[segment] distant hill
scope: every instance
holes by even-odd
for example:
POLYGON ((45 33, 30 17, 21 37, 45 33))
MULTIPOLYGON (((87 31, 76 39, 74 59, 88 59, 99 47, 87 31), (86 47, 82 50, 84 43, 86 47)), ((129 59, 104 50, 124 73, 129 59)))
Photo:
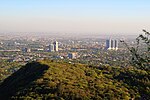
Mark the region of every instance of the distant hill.
MULTIPOLYGON (((142 91, 140 91, 138 86, 139 84, 137 80, 136 84, 134 83, 136 80, 130 80, 131 77, 129 77, 130 71, 125 71, 129 69, 123 69, 119 67, 113 68, 115 67, 105 66, 101 66, 97 67, 80 64, 71 64, 63 62, 59 62, 48 60, 44 60, 42 61, 29 63, 16 72, 6 79, 4 81, 0 86, 0 100, 17 99, 30 99, 41 100, 45 99, 48 100, 53 99, 64 100, 62 99, 69 100, 85 100, 89 99, 106 100, 118 100, 123 99, 128 100, 133 98, 134 99, 139 99, 143 98, 143 100, 148 100, 149 98, 148 90, 145 91, 145 88, 149 89, 149 83, 145 85, 141 87, 142 91), (139 93, 143 92, 146 95, 141 94, 139 93), (130 84, 133 82, 134 84, 130 84)), ((142 75, 146 75, 145 76, 141 76, 149 79, 149 73, 148 75, 146 71, 141 71, 142 75)), ((138 76, 136 76, 137 78, 138 79, 138 76)))

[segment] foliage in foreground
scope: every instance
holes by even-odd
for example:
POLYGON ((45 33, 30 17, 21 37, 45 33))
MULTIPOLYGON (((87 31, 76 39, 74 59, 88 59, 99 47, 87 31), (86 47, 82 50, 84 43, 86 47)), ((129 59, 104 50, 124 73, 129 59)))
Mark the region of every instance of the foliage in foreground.
POLYGON ((23 67, 5 80, 0 86, 0 93, 4 94, 0 94, 0 98, 5 99, 3 100, 10 99, 42 99, 58 99, 74 100, 78 99, 83 100, 91 99, 106 100, 116 100, 123 99, 128 100, 133 98, 134 99, 139 99, 146 100, 150 99, 150 87, 150 72, 144 70, 140 70, 135 68, 125 68, 115 67, 105 66, 105 65, 97 67, 84 65, 82 64, 70 64, 62 62, 58 62, 47 60, 42 60, 44 61, 34 62, 30 63, 23 67))
POLYGON ((123 42, 130 52, 131 53, 131 57, 132 57, 131 61, 130 61, 132 65, 139 69, 150 70, 150 33, 145 30, 143 30, 144 34, 140 34, 136 39, 136 45, 135 47, 131 47, 124 41, 120 41, 123 42))

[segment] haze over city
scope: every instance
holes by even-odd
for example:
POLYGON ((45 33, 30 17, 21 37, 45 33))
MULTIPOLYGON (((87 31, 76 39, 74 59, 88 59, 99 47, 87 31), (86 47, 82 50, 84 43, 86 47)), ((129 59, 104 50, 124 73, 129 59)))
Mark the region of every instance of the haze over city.
POLYGON ((77 33, 80 34, 80 33, 85 34, 105 34, 109 35, 113 34, 126 35, 137 35, 142 32, 140 31, 143 29, 147 29, 147 31, 150 27, 150 12, 149 14, 150 8, 150 1, 148 0, 1 0, 0 3, 0 33, 7 32, 14 32, 12 33, 19 32, 46 32, 50 34, 55 33, 68 33, 69 35, 77 33))

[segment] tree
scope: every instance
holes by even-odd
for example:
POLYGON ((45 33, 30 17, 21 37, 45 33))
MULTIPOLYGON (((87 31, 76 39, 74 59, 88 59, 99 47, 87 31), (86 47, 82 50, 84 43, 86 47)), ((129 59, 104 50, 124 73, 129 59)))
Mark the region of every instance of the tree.
POLYGON ((121 41, 127 48, 131 54, 131 59, 130 63, 134 66, 138 68, 146 70, 150 70, 150 37, 149 39, 150 33, 145 30, 143 30, 144 34, 140 34, 136 39, 136 46, 134 47, 130 47, 125 41, 121 41))

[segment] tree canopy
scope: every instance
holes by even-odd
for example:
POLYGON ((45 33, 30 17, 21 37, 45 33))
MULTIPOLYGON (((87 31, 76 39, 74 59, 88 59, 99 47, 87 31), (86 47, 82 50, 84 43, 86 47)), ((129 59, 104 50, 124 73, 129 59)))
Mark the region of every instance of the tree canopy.
POLYGON ((150 83, 150 76, 149 72, 142 70, 131 68, 113 67, 105 65, 97 66, 90 66, 82 64, 71 64, 63 62, 60 62, 48 60, 44 60, 42 61, 29 63, 16 72, 6 79, 4 81, 0 86, 0 93, 4 94, 0 94, 0 98, 3 98, 4 100, 9 99, 44 99, 63 99, 70 100, 70 99, 74 100, 78 99, 82 100, 87 99, 96 99, 101 100, 106 99, 116 100, 123 99, 128 100, 134 98, 134 99, 145 98, 149 98, 150 88, 149 89, 150 83))

